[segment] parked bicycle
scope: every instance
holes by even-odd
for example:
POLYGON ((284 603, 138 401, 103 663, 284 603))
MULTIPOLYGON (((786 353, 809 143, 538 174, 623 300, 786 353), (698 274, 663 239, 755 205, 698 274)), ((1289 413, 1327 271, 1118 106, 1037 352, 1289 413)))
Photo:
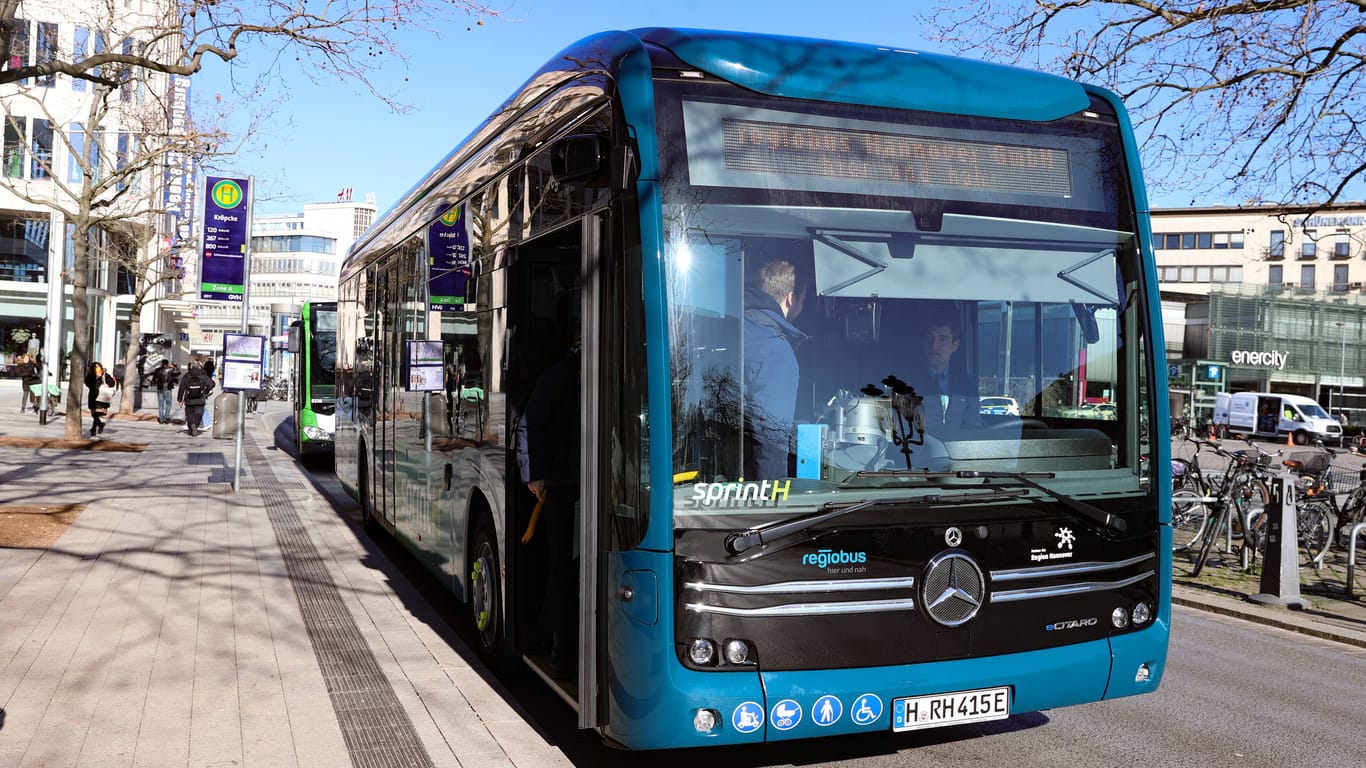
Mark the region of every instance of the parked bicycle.
POLYGON ((274 400, 284 401, 289 399, 289 381, 283 377, 275 377, 270 380, 265 388, 265 394, 269 399, 274 400))
MULTIPOLYGON (((1172 458, 1173 496, 1173 551, 1182 551, 1198 544, 1210 520, 1216 513, 1215 505, 1223 502, 1226 495, 1236 489, 1240 503, 1251 517, 1259 516, 1269 501, 1269 490, 1264 481, 1259 485, 1253 481, 1252 467, 1247 463, 1247 451, 1230 451, 1218 443, 1192 436, 1183 439, 1195 446, 1195 452, 1190 459, 1172 458), (1228 460, 1223 470, 1205 470, 1200 461, 1201 449, 1210 450, 1228 460)), ((1238 539, 1242 537, 1241 529, 1235 528, 1232 532, 1238 539)), ((1270 462, 1269 457, 1261 460, 1263 467, 1270 462)), ((1241 520, 1234 520, 1235 527, 1241 520)))
POLYGON ((1171 418, 1171 436, 1173 439, 1184 440, 1190 438, 1192 434, 1192 428, 1188 419, 1175 416, 1171 418))
POLYGON ((1366 469, 1354 473, 1333 466, 1333 461, 1341 451, 1328 448, 1319 442, 1317 452, 1296 452, 1282 463, 1299 477, 1297 485, 1297 532, 1300 544, 1315 567, 1321 566, 1325 555, 1336 539, 1340 546, 1345 547, 1352 527, 1366 518, 1366 469), (1337 496, 1346 493, 1345 501, 1339 506, 1337 496))
POLYGON ((1188 441, 1196 445, 1196 452, 1191 460, 1173 460, 1174 478, 1180 461, 1183 465, 1180 484, 1173 494, 1173 546, 1176 551, 1198 546, 1192 573, 1198 577, 1219 539, 1227 539, 1229 552, 1237 554, 1242 568, 1250 568, 1264 539, 1265 509, 1270 500, 1269 480, 1271 459, 1277 454, 1264 451, 1248 441, 1251 450, 1231 451, 1212 441, 1189 437, 1188 441), (1207 472, 1200 466, 1199 457, 1201 449, 1210 450, 1226 460, 1222 473, 1207 472))

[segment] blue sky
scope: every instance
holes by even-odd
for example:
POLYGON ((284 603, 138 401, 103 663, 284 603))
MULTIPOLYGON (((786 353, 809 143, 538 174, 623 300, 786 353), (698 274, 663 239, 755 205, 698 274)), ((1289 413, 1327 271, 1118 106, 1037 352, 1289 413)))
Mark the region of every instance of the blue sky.
MULTIPOLYGON (((356 201, 373 192, 381 213, 387 209, 553 55, 572 42, 601 30, 657 26, 673 26, 756 31, 837 39, 914 48, 928 48, 916 31, 912 16, 918 5, 901 0, 853 0, 832 4, 766 0, 593 0, 583 3, 560 0, 513 0, 502 19, 492 19, 468 32, 463 22, 440 34, 412 31, 402 33, 410 58, 407 84, 395 77, 397 99, 413 106, 406 114, 396 114, 375 97, 341 81, 314 83, 299 71, 284 71, 279 93, 287 94, 274 127, 259 140, 260 148, 227 160, 221 172, 256 178, 256 211, 267 214, 300 211, 305 203, 335 201, 339 190, 350 187, 356 201)), ((230 89, 225 66, 213 62, 193 81, 196 97, 202 99, 230 89)), ((248 52, 244 57, 266 58, 262 53, 248 52)), ((243 73, 253 71, 249 60, 243 73)))

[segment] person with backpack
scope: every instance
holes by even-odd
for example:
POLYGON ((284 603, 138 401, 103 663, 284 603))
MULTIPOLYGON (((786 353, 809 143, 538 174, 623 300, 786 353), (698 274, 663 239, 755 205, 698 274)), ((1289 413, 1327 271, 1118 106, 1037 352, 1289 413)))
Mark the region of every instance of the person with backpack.
POLYGON ((191 362, 189 370, 181 380, 177 394, 177 400, 185 409, 185 421, 189 433, 192 437, 197 436, 201 428, 205 405, 215 383, 206 375, 200 362, 191 362))
POLYGON ((158 423, 163 424, 170 423, 174 404, 173 400, 175 393, 173 378, 174 367, 169 359, 163 359, 151 376, 156 389, 158 402, 158 423))

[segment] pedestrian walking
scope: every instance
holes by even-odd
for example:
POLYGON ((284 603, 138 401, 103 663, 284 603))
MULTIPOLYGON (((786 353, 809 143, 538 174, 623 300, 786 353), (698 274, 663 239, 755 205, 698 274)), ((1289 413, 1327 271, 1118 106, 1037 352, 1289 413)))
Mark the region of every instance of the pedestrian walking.
POLYGON ((214 387, 214 382, 205 374, 202 363, 191 362, 189 370, 181 380, 177 394, 177 400, 184 409, 187 429, 191 436, 197 436, 201 430, 201 422, 208 397, 214 387))
POLYGON ((156 389, 158 402, 158 422, 162 424, 170 423, 174 406, 175 387, 173 375, 175 370, 174 366, 169 359, 163 359, 161 363, 154 371, 152 377, 156 389))
MULTIPOLYGON (((204 360, 203 367, 203 371, 213 385, 217 383, 216 374, 216 363, 211 355, 204 360)), ((201 429, 208 429, 212 426, 213 416, 212 409, 204 408, 202 416, 201 429)))
MULTIPOLYGON (((21 382, 21 393, 20 412, 24 413, 30 403, 32 396, 31 387, 39 382, 38 367, 28 354, 21 354, 17 360, 17 372, 21 382)), ((33 409, 36 413, 40 405, 35 400, 32 404, 33 409)))
POLYGON ((92 417, 91 438, 103 434, 106 424, 103 418, 107 417, 110 406, 115 395, 116 379, 99 362, 92 362, 84 382, 87 389, 87 404, 92 417))

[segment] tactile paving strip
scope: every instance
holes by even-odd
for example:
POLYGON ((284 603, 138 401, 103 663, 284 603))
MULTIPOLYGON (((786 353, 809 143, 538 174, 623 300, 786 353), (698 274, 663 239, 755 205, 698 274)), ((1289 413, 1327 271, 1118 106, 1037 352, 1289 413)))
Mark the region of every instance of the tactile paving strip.
POLYGON ((358 768, 419 767, 434 765, 413 726, 327 572, 326 565, 284 492, 285 486, 277 481, 264 455, 248 442, 244 448, 253 469, 252 478, 261 494, 299 605, 304 623, 320 667, 350 755, 352 765, 358 768))

